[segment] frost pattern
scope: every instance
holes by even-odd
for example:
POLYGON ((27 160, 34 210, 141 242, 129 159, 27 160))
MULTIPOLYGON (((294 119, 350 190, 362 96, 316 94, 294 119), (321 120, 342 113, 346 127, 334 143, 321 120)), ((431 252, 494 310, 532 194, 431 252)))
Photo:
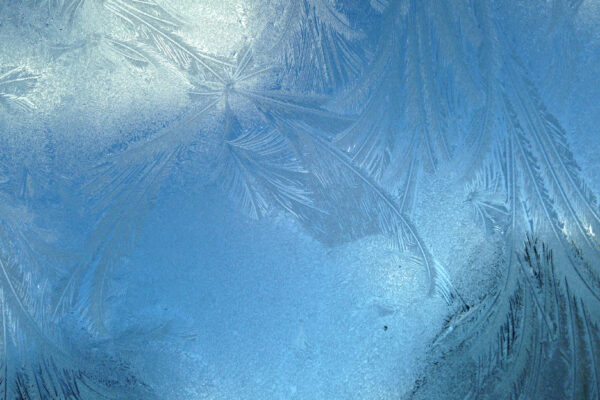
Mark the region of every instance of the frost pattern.
POLYGON ((34 104, 28 97, 38 78, 38 76, 29 72, 23 67, 15 67, 3 73, 0 77, 0 102, 8 109, 16 109, 22 111, 29 111, 36 107, 34 104))
MULTIPOLYGON (((239 218, 274 221, 281 217, 301 226, 315 241, 333 248, 354 244, 371 237, 381 237, 404 267, 425 271, 429 293, 445 300, 447 317, 428 350, 429 363, 411 388, 403 388, 406 398, 600 398, 598 303, 600 299, 600 212, 594 186, 585 182, 577 155, 570 147, 570 121, 556 109, 566 95, 574 96, 582 36, 577 18, 586 1, 555 0, 549 5, 520 5, 546 21, 543 35, 529 27, 534 44, 520 43, 509 2, 411 0, 355 2, 324 0, 234 2, 240 14, 233 19, 246 30, 229 54, 218 54, 193 35, 194 29, 210 22, 207 16, 182 17, 175 4, 156 0, 71 1, 40 1, 14 7, 4 4, 6 25, 20 30, 17 15, 31 15, 26 28, 48 37, 38 61, 7 60, 0 72, 0 115, 8 133, 17 117, 35 116, 39 107, 47 112, 52 91, 52 69, 77 57, 93 60, 98 71, 117 77, 117 71, 159 83, 176 81, 187 95, 184 106, 159 123, 93 149, 91 163, 83 156, 63 170, 50 138, 40 160, 29 159, 7 132, 0 155, 0 299, 3 343, 0 388, 3 398, 35 399, 154 398, 153 384, 140 379, 122 356, 143 341, 185 343, 196 335, 189 332, 173 334, 162 320, 146 321, 127 333, 120 332, 106 311, 117 302, 115 288, 147 227, 146 219, 159 199, 196 171, 194 184, 204 187, 215 185, 239 218), (441 197, 440 182, 457 189, 484 241, 495 249, 490 278, 474 277, 461 259, 453 265, 433 250, 443 248, 427 225, 444 234, 444 224, 428 223, 421 211, 432 195, 441 197), (537 68, 529 50, 540 42, 552 49, 552 62, 537 68), (73 239, 69 218, 81 220, 83 240, 59 252, 60 242, 73 239), (103 27, 85 28, 87 19, 105 22, 103 27), (59 208, 79 210, 67 219, 59 208), (490 291, 476 290, 479 283, 490 291)), ((303 330, 300 346, 306 359, 311 357, 303 330)), ((436 205, 447 214, 458 213, 450 203, 436 205)))

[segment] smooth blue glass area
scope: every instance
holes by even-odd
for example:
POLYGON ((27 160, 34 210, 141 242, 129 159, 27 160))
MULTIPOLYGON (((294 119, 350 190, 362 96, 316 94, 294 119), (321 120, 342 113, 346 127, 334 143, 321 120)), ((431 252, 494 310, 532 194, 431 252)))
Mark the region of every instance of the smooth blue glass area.
POLYGON ((0 0, 0 400, 293 399, 600 399, 600 191, 600 3, 589 0, 514 1, 488 0, 0 0))

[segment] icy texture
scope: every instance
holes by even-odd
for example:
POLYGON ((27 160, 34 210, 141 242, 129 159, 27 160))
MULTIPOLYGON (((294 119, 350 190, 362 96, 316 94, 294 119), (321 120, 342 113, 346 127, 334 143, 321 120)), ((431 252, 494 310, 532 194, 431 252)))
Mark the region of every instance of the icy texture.
POLYGON ((296 399, 597 399, 600 395, 600 182, 596 173, 600 167, 600 5, 588 0, 517 1, 421 0, 209 0, 0 0, 0 399, 296 399))

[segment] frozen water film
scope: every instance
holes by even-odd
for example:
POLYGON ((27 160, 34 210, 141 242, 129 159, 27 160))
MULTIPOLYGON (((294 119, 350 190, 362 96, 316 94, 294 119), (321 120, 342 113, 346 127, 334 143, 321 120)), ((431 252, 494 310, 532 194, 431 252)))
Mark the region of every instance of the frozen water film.
POLYGON ((589 0, 0 0, 0 400, 322 399, 600 399, 600 49, 600 2, 589 0))

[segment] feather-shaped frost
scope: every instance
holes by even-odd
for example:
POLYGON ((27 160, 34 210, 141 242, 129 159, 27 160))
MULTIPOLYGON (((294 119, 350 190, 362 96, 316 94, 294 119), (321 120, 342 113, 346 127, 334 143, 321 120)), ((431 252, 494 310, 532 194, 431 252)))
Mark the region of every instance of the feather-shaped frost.
POLYGON ((36 107, 30 99, 31 92, 40 76, 27 71, 29 70, 23 66, 19 66, 8 70, 0 75, 0 104, 9 109, 14 109, 22 111, 30 111, 36 107))
POLYGON ((296 216, 296 209, 301 206, 310 207, 312 202, 303 178, 308 173, 301 165, 300 161, 287 141, 277 130, 259 130, 247 132, 241 132, 235 117, 229 109, 226 113, 225 141, 223 145, 223 153, 218 162, 217 180, 246 214, 254 218, 258 218, 267 214, 274 204, 296 216))
POLYGON ((178 67, 188 72, 195 70, 199 71, 211 78, 223 81, 222 73, 220 69, 224 66, 232 66, 230 62, 214 56, 195 48, 183 40, 177 33, 182 24, 181 20, 153 1, 115 0, 109 0, 105 3, 105 7, 124 21, 138 33, 139 40, 153 48, 166 59, 178 67))
MULTIPOLYGON (((505 294, 494 303, 488 302, 485 307, 492 307, 494 312, 476 316, 477 310, 471 310, 447 325, 454 327, 439 343, 445 355, 446 365, 436 372, 434 367, 428 372, 436 376, 437 372, 447 375, 441 379, 453 379, 454 373, 465 367, 477 371, 472 377, 471 385, 456 387, 447 395, 452 398, 458 397, 487 399, 501 397, 508 393, 514 398, 558 397, 571 399, 596 397, 598 374, 596 363, 600 339, 598 328, 590 319, 590 312, 581 299, 574 295, 566 282, 559 279, 552 251, 545 245, 530 237, 517 257, 518 268, 511 273, 513 278, 500 290, 505 294), (479 323, 481 315, 486 315, 486 324, 479 323)), ((423 398, 431 388, 424 386, 414 393, 414 398, 423 398)))
MULTIPOLYGON (((514 398, 558 397, 563 398, 595 398, 597 391, 597 373, 594 362, 598 346, 598 338, 590 314, 599 296, 598 271, 598 245, 588 230, 596 216, 596 199, 579 177, 579 170, 568 147, 565 131, 545 107, 535 87, 528 78, 516 58, 501 26, 492 16, 487 3, 483 2, 474 7, 483 32, 484 73, 488 100, 485 106, 481 135, 474 146, 492 143, 492 155, 470 188, 470 201, 479 203, 477 218, 494 220, 482 210, 496 209, 503 203, 507 213, 502 245, 503 255, 498 259, 502 274, 495 290, 467 312, 457 315, 451 320, 437 342, 446 354, 451 354, 449 364, 453 370, 459 370, 472 360, 477 360, 477 372, 470 391, 460 389, 448 397, 493 398, 509 393, 514 398), (523 251, 519 253, 516 243, 530 231, 545 241, 528 238, 523 251), (484 197, 476 187, 493 188, 484 197), (586 333, 586 320, 591 328, 586 333)), ((416 397, 427 396, 429 388, 424 388, 416 397)), ((444 370, 448 377, 454 376, 449 370, 444 370)))
POLYGON ((465 304, 453 286, 444 267, 433 258, 414 225, 392 198, 367 175, 354 165, 346 155, 329 142, 314 128, 304 123, 294 123, 274 114, 272 116, 283 133, 301 149, 312 173, 317 179, 320 197, 325 200, 323 205, 317 203, 318 208, 325 210, 325 222, 319 222, 319 215, 313 215, 311 222, 313 229, 327 231, 327 236, 336 237, 332 234, 339 231, 342 240, 349 240, 375 233, 381 233, 388 237, 397 249, 410 251, 427 272, 431 293, 438 293, 449 303, 457 300, 465 304))
MULTIPOLYGON (((324 93, 341 88, 359 75, 368 57, 368 53, 365 49, 365 43, 361 41, 363 35, 356 27, 352 26, 344 12, 337 7, 341 5, 327 0, 301 0, 296 2, 282 2, 283 12, 282 17, 275 29, 277 39, 270 51, 276 51, 285 69, 286 83, 290 84, 295 81, 300 81, 312 91, 324 93)), ((273 32, 269 30, 263 34, 272 36, 273 32)))
MULTIPOLYGON (((5 213, 0 222, 0 393, 4 398, 81 400, 99 397, 110 399, 117 399, 123 396, 154 396, 144 388, 137 385, 130 371, 116 360, 91 355, 76 343, 75 336, 53 323, 51 316, 50 294, 53 288, 48 277, 49 266, 42 262, 39 245, 34 247, 27 238, 22 220, 15 220, 5 213)), ((56 262, 52 256, 48 261, 56 262)))
POLYGON ((469 8, 461 1, 450 7, 443 2, 392 2, 384 11, 380 23, 384 26, 374 60, 351 94, 350 102, 355 105, 357 97, 361 101, 359 118, 335 139, 336 144, 350 155, 356 164, 382 185, 398 195, 400 201, 408 212, 418 194, 416 189, 422 176, 422 171, 433 172, 453 158, 453 146, 461 140, 461 127, 454 115, 479 94, 465 47, 475 39, 458 33, 462 29, 468 29, 473 23, 470 17, 463 18, 462 13, 469 8))

